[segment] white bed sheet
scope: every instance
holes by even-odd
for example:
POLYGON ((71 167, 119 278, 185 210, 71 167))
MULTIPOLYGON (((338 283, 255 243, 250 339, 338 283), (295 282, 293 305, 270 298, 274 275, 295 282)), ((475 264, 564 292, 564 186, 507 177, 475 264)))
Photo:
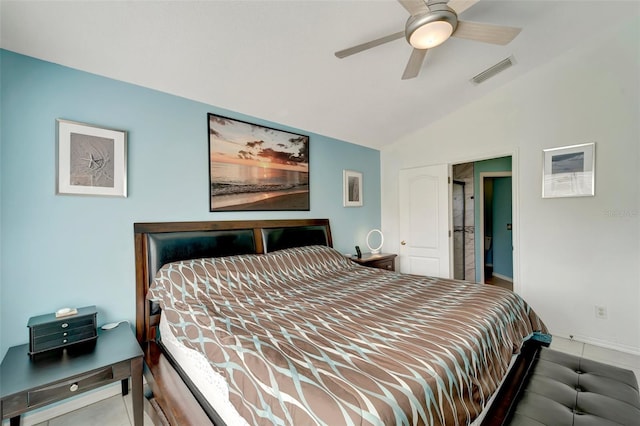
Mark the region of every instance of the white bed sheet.
MULTIPOLYGON (((237 411, 229 401, 227 383, 223 376, 213 370, 203 354, 195 350, 188 348, 179 342, 173 333, 162 315, 159 325, 162 342, 165 347, 216 412, 228 426, 249 426, 245 419, 240 416, 237 411)), ((483 420, 502 384, 502 382, 481 414, 470 426, 479 426, 483 420)), ((507 373, 511 370, 516 358, 515 354, 511 359, 507 373)))
POLYGON ((229 395, 226 381, 223 376, 213 370, 203 354, 187 347, 180 343, 172 333, 170 328, 163 316, 161 316, 160 325, 160 333, 163 345, 205 398, 216 412, 228 426, 249 426, 245 419, 240 416, 237 411, 229 401, 229 395))

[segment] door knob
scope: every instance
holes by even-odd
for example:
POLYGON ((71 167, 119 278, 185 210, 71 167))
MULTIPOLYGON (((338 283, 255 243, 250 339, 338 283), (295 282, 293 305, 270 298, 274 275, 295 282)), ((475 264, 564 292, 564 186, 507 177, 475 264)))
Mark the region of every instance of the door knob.
POLYGON ((406 241, 402 240, 401 243, 401 245, 406 245, 406 241))

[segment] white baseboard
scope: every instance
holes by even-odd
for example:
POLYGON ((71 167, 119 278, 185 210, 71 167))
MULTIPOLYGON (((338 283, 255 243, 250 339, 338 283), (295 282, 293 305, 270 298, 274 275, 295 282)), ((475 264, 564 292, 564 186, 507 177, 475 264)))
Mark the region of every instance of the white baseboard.
MULTIPOLYGON (((84 393, 73 398, 69 398, 58 403, 54 404, 23 414, 21 425, 26 426, 33 426, 84 407, 122 393, 121 381, 117 381, 109 385, 104 386, 96 390, 84 393)), ((9 418, 2 422, 2 426, 9 425, 9 418)))
MULTIPOLYGON (((634 355, 640 356, 640 348, 611 342, 596 338, 589 337, 580 335, 574 335, 573 340, 588 344, 618 351, 634 355)), ((570 339, 570 336, 561 336, 570 339)))
POLYGON ((494 272, 493 271, 492 276, 493 276, 500 279, 513 283, 513 279, 512 277, 508 277, 494 272))

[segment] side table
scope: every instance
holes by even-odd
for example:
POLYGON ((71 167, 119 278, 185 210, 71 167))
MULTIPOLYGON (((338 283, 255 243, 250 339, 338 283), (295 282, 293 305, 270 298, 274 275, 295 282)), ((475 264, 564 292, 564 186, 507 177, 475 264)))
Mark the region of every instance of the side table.
POLYGON ((373 254, 369 253, 363 253, 361 259, 353 256, 349 258, 355 262, 364 266, 387 270, 391 271, 395 271, 395 259, 397 256, 397 254, 384 253, 373 254))
POLYGON ((32 360, 29 355, 29 344, 10 347, 0 367, 0 420, 9 417, 11 426, 18 426, 23 413, 110 383, 121 381, 122 394, 126 395, 129 391, 128 380, 131 376, 131 384, 134 425, 143 426, 143 388, 142 383, 143 353, 128 324, 124 323, 110 330, 99 330, 98 337, 94 344, 72 350, 67 349, 32 360))

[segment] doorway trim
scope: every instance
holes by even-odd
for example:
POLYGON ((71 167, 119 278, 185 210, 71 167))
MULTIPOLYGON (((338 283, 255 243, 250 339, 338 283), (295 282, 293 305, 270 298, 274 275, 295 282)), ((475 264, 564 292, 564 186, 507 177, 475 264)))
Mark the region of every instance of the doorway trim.
MULTIPOLYGON (((520 277, 519 238, 519 228, 520 224, 519 217, 519 152, 519 148, 515 147, 510 150, 497 150, 485 155, 476 155, 463 156, 449 161, 449 170, 450 176, 454 176, 452 170, 453 165, 480 161, 509 156, 512 156, 512 214, 513 260, 513 291, 525 297, 526 288, 521 285, 520 277)), ((453 253, 450 257, 451 261, 451 271, 453 271, 453 253)), ((450 201, 452 197, 451 192, 452 184, 450 187, 450 201)), ((449 222, 452 223, 452 217, 449 222)))
MULTIPOLYGON (((479 198, 481 201, 479 212, 480 223, 478 225, 479 230, 480 248, 483 259, 484 259, 485 247, 485 220, 484 216, 485 206, 484 187, 485 179, 489 178, 512 177, 512 202, 511 206, 512 210, 512 222, 515 215, 514 211, 515 209, 515 203, 513 197, 514 192, 513 175, 513 171, 498 171, 496 172, 481 172, 479 175, 480 179, 479 186, 479 198)), ((483 264, 479 266, 480 272, 480 283, 485 284, 485 266, 483 261, 483 264)), ((514 267, 514 277, 515 275, 515 261, 514 257, 515 245, 512 237, 512 250, 511 254, 512 258, 512 263, 514 267)), ((512 165, 513 163, 513 156, 512 158, 512 165)))

